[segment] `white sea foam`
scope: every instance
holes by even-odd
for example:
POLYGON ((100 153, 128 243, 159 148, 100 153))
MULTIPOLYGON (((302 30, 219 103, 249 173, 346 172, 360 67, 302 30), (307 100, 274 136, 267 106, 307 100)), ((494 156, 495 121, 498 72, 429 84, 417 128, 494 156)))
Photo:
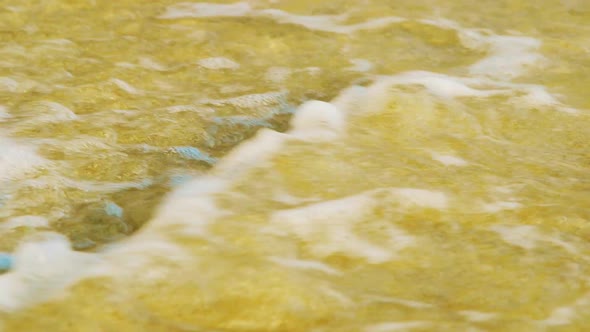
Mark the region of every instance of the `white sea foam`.
POLYGON ((404 322, 387 322, 376 324, 369 326, 364 329, 365 332, 388 332, 403 331, 407 331, 411 330, 415 328, 423 328, 431 325, 431 323, 422 321, 406 321, 404 322))
POLYGON ((482 322, 490 320, 498 316, 496 315, 498 314, 469 310, 463 310, 459 312, 459 313, 464 316, 468 319, 475 322, 482 322))
POLYGON ((5 119, 7 119, 11 117, 10 113, 9 112, 7 107, 3 105, 0 105, 0 122, 1 122, 5 119))
MULTIPOLYGON (((303 140, 310 137, 323 136, 327 132, 334 130, 341 133, 343 122, 339 111, 327 103, 314 102, 301 106, 292 120, 292 129, 284 134, 268 130, 262 130, 253 138, 241 144, 216 164, 208 176, 201 176, 178 187, 157 210, 156 215, 138 234, 118 245, 113 246, 108 255, 110 261, 118 261, 117 265, 107 269, 115 273, 124 267, 128 269, 140 269, 151 263, 150 255, 156 252, 164 253, 177 260, 186 255, 181 248, 168 240, 165 234, 172 232, 184 236, 194 236, 213 241, 207 227, 226 212, 215 203, 215 195, 225 192, 231 187, 232 183, 253 168, 264 164, 264 160, 269 160, 288 140, 303 140)), ((308 261, 299 261, 280 259, 279 263, 292 265, 292 267, 319 269, 327 273, 334 273, 329 267, 321 266, 308 261)), ((406 240, 401 233, 391 232, 391 236, 396 238, 399 246, 406 240)))
POLYGON ((346 121, 344 113, 335 106, 333 104, 319 101, 309 101, 300 106, 295 115, 291 123, 291 130, 287 133, 299 139, 314 141, 334 140, 341 136, 345 131, 346 121))
POLYGON ((8 230, 13 229, 20 227, 24 227, 39 228, 48 227, 49 223, 47 219, 40 216, 27 215, 23 216, 13 217, 1 223, 0 224, 0 229, 8 230))
POLYGON ((496 225, 491 227, 491 230, 499 234, 504 241, 512 245, 520 247, 526 249, 533 249, 537 246, 537 242, 541 236, 539 231, 535 226, 527 225, 514 226, 502 225, 496 225))
POLYGON ((165 203, 160 207, 156 216, 151 223, 153 225, 161 222, 167 225, 177 224, 190 226, 191 230, 189 233, 194 234, 206 234, 205 229, 209 222, 220 216, 222 213, 216 204, 213 196, 227 188, 227 181, 214 177, 205 176, 197 178, 176 190, 167 198, 165 203), (196 210, 199 214, 194 214, 196 210))
MULTIPOLYGON (((523 74, 527 67, 537 64, 545 59, 537 51, 541 45, 540 41, 531 37, 496 35, 487 30, 465 28, 452 21, 443 19, 419 19, 420 23, 457 31, 464 46, 478 51, 484 49, 488 50, 488 56, 470 66, 469 70, 472 75, 490 77, 502 80, 508 80, 523 74)), ((311 30, 348 34, 361 30, 375 29, 406 21, 406 19, 394 16, 375 18, 357 24, 346 24, 347 15, 298 15, 275 9, 255 9, 245 2, 239 2, 231 4, 195 3, 186 2, 169 6, 166 12, 159 17, 163 19, 249 16, 270 18, 279 23, 299 25, 311 30)), ((363 71, 371 69, 364 61, 354 69, 363 71)), ((433 85, 441 85, 434 81, 433 85)))
MULTIPOLYGON (((542 86, 510 83, 506 81, 523 73, 526 67, 543 59, 535 53, 539 45, 538 41, 524 37, 500 36, 459 27, 455 23, 446 26, 457 30, 465 46, 480 50, 488 49, 488 56, 469 67, 470 78, 422 71, 407 72, 380 78, 370 88, 350 87, 331 103, 312 101, 301 106, 296 112, 289 131, 283 134, 264 128, 252 139, 240 145, 214 166, 210 174, 184 183, 168 196, 149 223, 129 239, 110 246, 97 256, 73 253, 64 239, 52 238, 24 243, 16 254, 17 264, 14 271, 0 277, 0 309, 8 310, 52 296, 82 276, 79 272, 89 270, 89 265, 96 265, 98 270, 118 275, 132 271, 152 271, 155 278, 160 277, 158 268, 153 268, 154 257, 161 260, 195 259, 172 236, 198 237, 213 241, 208 227, 226 212, 216 204, 216 195, 225 192, 252 168, 261 167, 291 140, 311 142, 339 140, 346 135, 347 117, 368 110, 382 110, 382 106, 392 95, 387 91, 393 86, 419 85, 436 97, 447 100, 464 97, 486 97, 526 92, 524 102, 560 106, 559 102, 542 86), (507 67, 497 67, 505 60, 507 67)), ((308 241, 311 252, 320 259, 336 253, 341 253, 366 260, 371 263, 381 263, 395 258, 399 252, 415 244, 416 238, 392 224, 382 233, 387 239, 377 243, 355 233, 355 226, 364 223, 379 222, 371 218, 372 210, 381 204, 396 204, 405 209, 422 208, 446 209, 450 201, 445 193, 413 188, 384 188, 334 200, 318 202, 272 213, 269 229, 277 235, 296 235, 301 241, 308 241)), ((251 16, 269 18, 279 23, 298 25, 312 30, 336 33, 352 33, 360 30, 379 28, 405 20, 397 17, 379 18, 356 24, 346 24, 346 15, 304 16, 273 9, 261 10, 252 8, 247 2, 230 4, 182 3, 168 7, 161 19, 251 16)), ((45 161, 28 148, 13 148, 0 141, 0 157, 0 177, 9 174, 11 179, 25 171, 43 165, 45 161), (19 154, 20 158, 7 157, 19 154)), ((284 102, 285 92, 255 94, 216 100, 204 100, 201 104, 255 109, 279 105, 284 102)), ((566 247, 558 238, 541 237, 535 228, 501 228, 493 228, 506 242, 528 249, 534 248, 540 239, 566 247)), ((321 262, 281 257, 269 257, 271 261, 286 267, 335 274, 340 272, 321 262)), ((429 326, 427 322, 387 322, 370 326, 366 330, 372 332, 400 331, 429 326)), ((198 64, 209 69, 236 69, 240 64, 225 58, 200 59, 198 64)), ((445 165, 462 166, 467 162, 457 157, 437 154, 432 157, 445 165)), ((287 68, 268 72, 266 78, 277 83, 285 79, 293 72, 287 68)), ((104 184, 64 181, 71 185, 96 190, 115 189, 104 184)), ((75 113, 50 105, 59 121, 75 119, 75 113)), ((126 82, 114 78, 111 82, 127 93, 136 94, 141 92, 126 82)), ((0 89, 15 91, 21 88, 15 79, 0 79, 0 89)), ((165 70, 159 65, 143 59, 140 65, 153 70, 165 70)), ((371 70, 367 62, 357 61, 355 70, 371 70)), ((292 204, 309 203, 299 200, 290 200, 292 204)), ((309 68, 320 76, 322 70, 309 68)), ((138 183, 125 183, 120 185, 138 186, 138 183)), ((433 21, 425 24, 441 24, 433 21)))
POLYGON ((138 95, 142 93, 141 91, 132 86, 128 83, 120 79, 116 78, 113 78, 109 80, 119 88, 125 92, 132 95, 138 95))
POLYGON ((470 68, 470 73, 474 75, 482 75, 500 79, 511 79, 521 75, 527 67, 539 62, 544 59, 540 54, 535 51, 541 46, 541 42, 536 39, 528 37, 508 36, 489 36, 484 38, 490 49, 488 57, 481 60, 474 64, 470 68))
POLYGON ((528 250, 536 248, 539 242, 547 242, 561 248, 571 254, 578 255, 580 251, 572 243, 562 240, 558 234, 548 234, 541 231, 536 226, 528 225, 494 225, 489 229, 500 235, 504 241, 512 245, 521 247, 528 250))
POLYGON ((421 189, 409 188, 394 188, 389 191, 400 199, 402 203, 412 205, 423 207, 439 209, 447 208, 448 204, 448 199, 446 194, 441 192, 421 189))
POLYGON ((168 70, 168 68, 155 60, 149 57, 145 56, 139 58, 139 63, 143 68, 159 71, 164 71, 168 70))
MULTIPOLYGON (((154 267, 162 261, 181 261, 185 259, 195 260, 181 246, 172 241, 169 236, 174 234, 197 237, 213 240, 207 229, 210 223, 226 213, 215 203, 215 196, 228 190, 234 180, 250 168, 260 165, 261 159, 271 157, 287 139, 299 139, 309 134, 304 127, 329 129, 330 117, 328 116, 328 128, 324 122, 325 117, 303 112, 303 118, 293 122, 297 130, 296 134, 282 134, 268 130, 260 132, 257 137, 242 145, 231 153, 213 169, 210 176, 201 176, 182 185, 169 196, 157 211, 155 217, 135 235, 124 241, 109 246, 99 255, 103 262, 94 266, 93 273, 103 273, 117 275, 150 270, 149 277, 142 272, 143 277, 161 278, 162 270, 154 267)), ((72 265, 83 271, 87 268, 77 263, 65 243, 57 244, 53 242, 50 246, 58 248, 47 250, 46 261, 56 261, 57 271, 65 271, 63 275, 41 264, 39 272, 31 265, 22 262, 33 261, 26 256, 38 256, 17 254, 17 259, 28 269, 16 268, 13 272, 0 277, 0 290, 10 287, 0 305, 2 310, 9 310, 38 301, 42 301, 60 293, 62 289, 84 275, 71 273, 72 265), (71 262, 71 266, 64 262, 71 262)), ((338 272, 320 263, 283 259, 277 259, 277 263, 290 265, 297 268, 321 270, 326 273, 338 272)), ((40 179, 38 185, 46 185, 47 181, 40 179)), ((31 252, 36 253, 37 247, 29 247, 31 252)), ((327 114, 332 116, 334 110, 328 109, 327 114)), ((325 107, 315 110, 321 113, 325 107)), ((80 186, 78 182, 68 184, 80 186)))
POLYGON ((278 83, 285 81, 293 72, 293 70, 289 68, 283 67, 272 67, 267 70, 267 71, 265 75, 265 79, 266 79, 273 82, 278 83))
POLYGON ((572 320, 577 316, 577 310, 573 307, 559 307, 551 312, 549 317, 541 321, 544 325, 549 326, 557 326, 566 325, 572 322, 572 320))
POLYGON ((446 155, 434 153, 433 152, 432 157, 433 159, 447 166, 464 166, 468 165, 468 162, 461 158, 454 156, 450 155, 446 155))
POLYGON ((311 30, 330 32, 336 33, 347 34, 362 30, 381 28, 393 23, 397 23, 405 21, 405 19, 398 17, 386 17, 373 19, 360 23, 348 25, 342 22, 346 20, 347 16, 345 15, 320 15, 312 16, 291 14, 281 10, 271 9, 267 9, 254 12, 254 15, 273 18, 275 20, 279 23, 300 25, 311 30))
POLYGON ((152 184, 152 181, 148 179, 135 182, 103 182, 87 181, 75 180, 65 177, 60 177, 51 175, 53 176, 42 176, 21 181, 21 184, 33 188, 43 188, 59 186, 74 188, 86 191, 109 193, 126 189, 143 189, 152 184))
POLYGON ((391 297, 387 296, 375 295, 370 295, 366 297, 368 302, 386 303, 390 303, 397 304, 417 309, 421 309, 432 308, 433 306, 432 304, 416 301, 391 297))
POLYGON ((519 208, 523 206, 520 203, 511 201, 497 201, 499 202, 488 203, 484 204, 483 209, 486 212, 494 213, 499 212, 505 210, 514 210, 519 208))
POLYGON ((267 129, 261 129, 254 138, 242 143, 222 159, 213 169, 212 173, 223 178, 235 178, 244 174, 254 166, 263 164, 279 151, 289 139, 316 141, 337 139, 343 133, 345 122, 343 114, 333 104, 317 101, 311 101, 302 105, 296 112, 291 122, 291 129, 285 134, 267 129))
POLYGON ((0 91, 15 92, 17 92, 19 85, 19 83, 14 79, 10 77, 0 77, 0 91))
POLYGON ((322 272, 333 275, 337 275, 341 273, 337 270, 321 262, 317 261, 303 260, 290 258, 276 257, 269 257, 269 260, 280 265, 287 267, 296 269, 309 270, 314 270, 322 272))
POLYGON ((432 95, 444 101, 450 101, 460 98, 484 98, 496 96, 504 96, 509 97, 511 102, 522 107, 542 107, 571 114, 578 114, 578 110, 565 106, 543 86, 534 84, 516 83, 484 77, 464 77, 424 71, 411 71, 389 76, 378 76, 373 84, 366 88, 354 86, 343 91, 340 96, 335 99, 334 104, 349 113, 366 113, 383 110, 391 100, 391 90, 397 87, 410 86, 421 86, 432 95))
MULTIPOLYGON (((560 111, 576 114, 577 110, 562 105, 554 96, 547 92, 545 87, 525 84, 507 84, 510 80, 524 74, 529 67, 542 65, 545 59, 538 52, 542 42, 534 38, 514 35, 498 35, 489 30, 466 28, 452 21, 443 19, 418 19, 420 23, 457 31, 463 46, 477 51, 486 50, 488 55, 467 68, 471 78, 457 77, 421 71, 403 73, 389 78, 385 86, 400 85, 422 85, 432 94, 442 98, 473 97, 488 97, 500 94, 513 94, 517 92, 525 92, 525 96, 518 100, 532 106, 544 105, 553 107, 560 111)), ((170 6, 160 18, 167 19, 193 17, 223 17, 246 16, 271 18, 279 23, 300 25, 312 30, 340 33, 352 33, 359 30, 380 28, 388 25, 406 21, 406 19, 397 17, 382 17, 355 24, 346 24, 347 15, 298 15, 275 9, 255 9, 245 2, 239 2, 232 4, 193 3, 187 2, 170 6)), ((350 69, 363 71, 370 70, 370 64, 363 60, 355 59, 356 66, 350 69)))
POLYGON ((69 108, 63 104, 52 101, 40 101, 23 106, 19 112, 21 116, 28 119, 21 121, 21 123, 51 123, 72 121, 78 119, 78 116, 69 108))
POLYGON ((415 242, 415 238, 391 224, 385 233, 390 238, 386 245, 375 244, 357 235, 354 230, 355 225, 366 222, 370 222, 370 216, 374 208, 381 204, 397 200, 402 205, 414 205, 425 207, 443 208, 447 206, 445 194, 410 188, 393 188, 373 190, 335 200, 325 201, 291 209, 274 212, 270 218, 273 225, 269 231, 278 234, 293 234, 305 241, 310 241, 309 245, 315 255, 321 258, 337 253, 341 253, 355 257, 363 258, 372 263, 381 263, 394 258, 397 253, 415 242))
POLYGON ((14 255, 14 266, 12 270, 0 277, 0 289, 2 293, 0 300, 0 311, 7 311, 13 310, 58 296, 64 288, 79 280, 82 274, 91 272, 88 268, 93 264, 97 263, 98 257, 93 254, 88 254, 72 251, 68 240, 62 235, 54 233, 38 233, 33 238, 26 241, 18 247, 14 255))
POLYGON ((469 83, 473 83, 473 80, 467 80, 463 78, 436 73, 423 71, 414 71, 410 72, 406 72, 396 75, 388 77, 383 77, 382 81, 371 89, 376 90, 384 84, 385 87, 399 85, 420 85, 427 89, 432 94, 441 98, 451 99, 459 97, 487 97, 499 94, 505 94, 509 91, 505 89, 479 89, 475 87, 471 87, 469 83))
POLYGON ((223 57, 213 57, 209 58, 206 58, 198 60, 198 65, 205 68, 214 70, 217 69, 238 69, 240 66, 240 64, 230 59, 223 57))
POLYGON ((28 145, 20 144, 8 139, 0 137, 0 183, 3 181, 16 179, 38 168, 48 164, 49 162, 36 153, 36 149, 33 147, 28 145))
POLYGON ((280 133, 264 128, 259 130, 255 137, 247 141, 242 143, 234 149, 227 155, 219 161, 211 172, 222 177, 233 178, 237 178, 241 176, 257 165, 263 165, 270 160, 271 157, 279 151, 284 144, 287 138, 286 134, 280 133))
POLYGON ((538 63, 544 59, 537 51, 541 45, 540 41, 531 37, 495 35, 488 30, 464 28, 455 22, 444 19, 421 19, 421 23, 427 24, 447 29, 452 29, 458 32, 461 41, 464 46, 471 49, 478 50, 487 49, 488 53, 487 57, 478 61, 469 67, 470 74, 478 76, 479 75, 501 80, 510 80, 523 74, 528 66, 538 63))
POLYGON ((575 302, 568 306, 562 306, 555 309, 551 312, 547 318, 539 321, 540 324, 545 327, 557 326, 561 326, 570 324, 574 320, 575 320, 579 313, 583 313, 587 312, 587 308, 590 303, 590 293, 585 293, 578 298, 575 302))
POLYGON ((299 25, 312 30, 346 34, 361 30, 380 28, 391 24, 405 21, 405 19, 398 17, 385 17, 372 19, 362 23, 350 24, 342 23, 347 19, 347 15, 298 15, 289 13, 282 10, 274 9, 253 9, 248 3, 242 2, 231 4, 197 3, 190 3, 187 2, 173 5, 167 8, 166 12, 159 16, 160 19, 196 18, 219 17, 230 17, 249 16, 270 18, 274 20, 278 23, 299 25))
POLYGON ((352 66, 348 68, 348 70, 360 72, 367 72, 373 69, 374 65, 369 61, 365 59, 350 59, 352 60, 348 60, 351 62, 352 66))
POLYGON ((273 193, 273 200, 280 203, 288 205, 297 205, 305 203, 308 203, 321 200, 320 198, 316 197, 297 197, 292 195, 287 192, 280 189, 275 189, 273 193))
POLYGON ((184 3, 178 3, 167 8, 166 12, 158 17, 162 19, 172 19, 193 17, 197 18, 202 17, 234 17, 247 15, 252 10, 249 4, 244 2, 240 2, 232 4, 195 3, 190 3, 186 2, 184 3))

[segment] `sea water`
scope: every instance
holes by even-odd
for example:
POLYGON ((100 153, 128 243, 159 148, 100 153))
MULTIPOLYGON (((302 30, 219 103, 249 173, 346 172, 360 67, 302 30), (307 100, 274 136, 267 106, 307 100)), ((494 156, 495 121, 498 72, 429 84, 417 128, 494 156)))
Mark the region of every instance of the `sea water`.
POLYGON ((0 331, 584 331, 590 328, 590 215, 589 211, 590 131, 590 4, 574 0, 436 1, 260 0, 211 2, 66 0, 4 1, 0 11, 0 234, 0 331))

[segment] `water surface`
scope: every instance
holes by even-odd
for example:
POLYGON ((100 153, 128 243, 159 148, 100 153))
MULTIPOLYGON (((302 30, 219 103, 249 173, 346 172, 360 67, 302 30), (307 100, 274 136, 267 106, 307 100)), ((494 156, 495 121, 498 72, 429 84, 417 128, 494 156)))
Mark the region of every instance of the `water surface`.
POLYGON ((590 98, 590 6, 584 1, 394 1, 253 1, 233 2, 5 0, 0 15, 0 249, 15 254, 15 268, 0 276, 0 321, 5 331, 581 331, 590 325, 590 244, 589 182, 590 98))

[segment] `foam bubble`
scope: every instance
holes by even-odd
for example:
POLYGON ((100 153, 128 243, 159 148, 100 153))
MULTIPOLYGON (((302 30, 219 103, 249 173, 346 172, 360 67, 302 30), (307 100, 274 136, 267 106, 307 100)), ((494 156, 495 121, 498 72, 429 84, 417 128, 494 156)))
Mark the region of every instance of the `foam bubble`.
POLYGON ((203 17, 230 17, 243 16, 247 14, 252 10, 249 4, 244 2, 239 2, 232 4, 197 3, 181 3, 173 5, 167 8, 165 13, 158 17, 162 19, 172 19, 192 17, 196 18, 203 17))
POLYGON ((5 311, 15 310, 24 306, 47 300, 60 294, 68 286, 80 279, 83 271, 88 271, 87 267, 97 261, 97 257, 92 254, 88 254, 72 251, 68 241, 62 234, 48 233, 38 233, 18 247, 14 255, 14 267, 10 272, 0 276, 0 291, 2 295, 0 299, 0 310, 5 311))
POLYGON ((560 326, 569 324, 576 319, 579 311, 584 312, 588 311, 583 308, 590 305, 590 293, 585 293, 578 299, 575 302, 568 306, 562 306, 557 308, 553 310, 547 318, 539 321, 543 326, 560 326))
POLYGON ((65 122, 78 119, 78 116, 69 108, 62 104, 51 101, 39 101, 25 106, 22 110, 29 119, 25 122, 38 123, 46 123, 65 122))
POLYGON ((48 161, 37 154, 34 147, 16 143, 11 140, 4 138, 0 138, 0 181, 16 179, 33 170, 42 166, 47 165, 48 161))
POLYGON ((230 17, 249 16, 270 18, 281 24, 292 24, 299 25, 311 30, 322 31, 336 33, 347 34, 362 30, 381 28, 393 23, 398 23, 406 20, 399 17, 385 17, 372 19, 365 22, 354 24, 348 24, 342 23, 347 19, 347 15, 298 15, 289 13, 282 10, 274 9, 264 9, 258 10, 251 8, 249 4, 244 2, 239 2, 232 4, 194 3, 186 3, 176 4, 168 7, 165 13, 158 17, 164 19, 195 18, 218 17, 230 17))
POLYGON ((537 242, 541 236, 539 231, 535 226, 527 225, 512 226, 502 225, 496 225, 491 227, 491 230, 499 234, 504 241, 512 245, 520 247, 528 250, 533 249, 537 246, 537 242))
POLYGON ((149 57, 139 57, 139 63, 143 68, 159 71, 165 71, 169 69, 165 66, 159 63, 153 59, 149 57))
POLYGON ((561 307, 552 311, 549 317, 542 321, 545 325, 550 326, 557 326, 566 325, 570 323, 574 319, 576 315, 576 311, 574 308, 566 307, 561 307))
POLYGON ((413 71, 399 74, 391 77, 382 83, 390 86, 397 85, 422 85, 432 94, 439 97, 450 99, 458 97, 487 97, 507 92, 504 90, 479 90, 471 87, 461 78, 437 73, 422 71, 413 71))
POLYGON ((529 37, 507 36, 489 36, 484 38, 490 49, 490 55, 474 64, 469 68, 471 75, 482 75, 500 79, 511 79, 521 75, 524 71, 526 67, 534 64, 544 59, 541 55, 534 52, 539 48, 541 44, 539 40, 529 37))
POLYGON ((432 324, 428 322, 418 321, 407 321, 405 322, 387 322, 371 325, 364 329, 365 332, 386 332, 403 331, 407 331, 416 328, 423 328, 432 324))
POLYGON ((448 205, 448 200, 446 194, 440 192, 428 190, 411 188, 395 188, 391 190, 391 194, 392 193, 402 200, 402 202, 406 204, 415 205, 423 207, 439 209, 445 209, 448 205))
POLYGON ((0 229, 14 229, 20 227, 27 227, 36 228, 49 227, 49 223, 47 219, 43 217, 39 216, 29 215, 24 216, 20 216, 11 218, 4 222, 0 223, 0 229))
POLYGON ((318 101, 309 101, 299 107, 291 121, 291 129, 286 133, 280 133, 266 128, 260 129, 253 138, 239 145, 227 155, 213 168, 212 173, 225 179, 234 179, 242 175, 255 166, 263 164, 276 154, 289 139, 318 141, 323 140, 333 140, 343 134, 345 123, 344 114, 330 103, 318 101))
POLYGON ((375 102, 379 97, 383 98, 383 95, 379 93, 373 93, 378 89, 373 88, 379 83, 375 83, 371 88, 372 92, 369 96, 369 88, 356 85, 354 85, 345 89, 331 101, 334 106, 341 110, 347 115, 353 115, 356 113, 368 112, 369 109, 374 110, 378 108, 371 108, 371 102, 375 102))
POLYGON ((221 160, 217 164, 213 169, 212 173, 224 178, 234 179, 239 177, 244 174, 257 165, 262 165, 266 162, 281 149, 288 135, 273 131, 269 129, 263 128, 257 132, 255 136, 249 140, 242 143, 235 148, 221 160))
POLYGON ((280 189, 275 189, 274 193, 273 194, 273 200, 280 203, 288 205, 299 205, 299 204, 312 202, 320 200, 319 198, 315 197, 309 197, 305 198, 297 197, 292 195, 287 192, 280 189))
POLYGON ((464 311, 459 311, 460 314, 464 316, 468 319, 475 322, 482 322, 490 320, 498 316, 494 313, 489 313, 477 311, 469 310, 462 310, 464 311))
POLYGON ((348 60, 352 63, 353 66, 349 67, 348 70, 360 72, 367 72, 373 69, 374 65, 369 61, 365 59, 350 59, 352 60, 348 60))
POLYGON ((464 166, 468 165, 468 162, 461 158, 455 156, 449 155, 444 155, 433 153, 432 156, 433 159, 447 166, 464 166))
POLYGON ((154 182, 149 179, 133 182, 106 182, 84 181, 75 180, 65 177, 45 176, 25 180, 21 182, 24 185, 34 188, 45 188, 49 186, 60 186, 80 189, 80 190, 106 193, 118 191, 126 189, 144 189, 152 184, 154 182))
POLYGON ((267 71, 265 75, 265 79, 266 79, 273 82, 278 83, 285 81, 292 74, 292 70, 290 68, 282 67, 272 67, 267 70, 267 71))
POLYGON ((304 260, 288 258, 276 257, 269 257, 269 260, 280 265, 287 267, 296 269, 311 270, 315 270, 329 274, 336 275, 340 274, 339 271, 321 262, 317 261, 304 260))
POLYGON ((521 203, 509 201, 500 201, 498 202, 484 204, 483 209, 487 212, 494 213, 499 212, 505 210, 513 210, 522 207, 521 203))
MULTIPOLYGON (((387 246, 374 244, 354 233, 354 225, 367 221, 367 217, 371 215, 372 211, 380 202, 376 195, 385 192, 382 190, 364 192, 356 195, 334 200, 316 203, 301 207, 274 212, 271 216, 271 232, 293 234, 308 242, 313 253, 320 257, 326 257, 339 252, 354 257, 363 258, 372 263, 381 263, 392 259, 397 252, 413 244, 414 238, 401 230, 391 225, 388 231, 389 239, 387 246)), ((392 192, 413 200, 417 197, 413 194, 402 189, 400 193, 394 188, 392 192)))
POLYGON ((433 96, 448 100, 465 97, 475 97, 484 98, 496 96, 508 96, 512 102, 522 106, 535 107, 547 107, 554 110, 577 115, 578 110, 562 105, 555 96, 548 92, 546 87, 540 85, 521 83, 515 83, 484 77, 468 77, 452 76, 438 73, 423 71, 409 71, 390 76, 379 76, 372 85, 366 88, 355 86, 346 89, 332 102, 349 113, 379 111, 384 109, 391 100, 390 90, 395 87, 416 85, 421 86, 433 96))
POLYGON ((391 297, 378 295, 371 295, 366 297, 369 302, 388 303, 398 304, 412 308, 421 309, 428 308, 432 308, 433 306, 432 304, 416 301, 391 297))
POLYGON ((349 25, 341 23, 346 20, 347 15, 317 15, 313 16, 292 14, 281 10, 271 9, 267 9, 254 12, 255 15, 273 18, 279 23, 300 25, 308 29, 313 30, 337 33, 348 34, 361 30, 366 30, 384 27, 393 23, 397 23, 405 21, 405 19, 398 17, 387 17, 372 19, 365 22, 349 25))
MULTIPOLYGON (((149 224, 131 237, 120 242, 114 243, 104 247, 100 254, 101 261, 91 268, 92 275, 127 276, 137 274, 141 275, 143 280, 152 279, 160 279, 166 274, 167 270, 162 262, 186 263, 186 261, 195 259, 190 254, 179 245, 175 243, 168 237, 164 235, 171 233, 165 231, 167 226, 172 225, 176 225, 173 220, 169 225, 163 220, 152 220, 149 224)), ((185 235, 194 235, 189 232, 185 235)))
POLYGON ((200 66, 205 68, 214 70, 217 69, 238 69, 241 65, 230 59, 223 57, 212 57, 208 58, 201 59, 197 62, 200 66))
POLYGON ((137 95, 141 94, 141 91, 132 86, 128 83, 120 79, 114 78, 113 78, 109 80, 119 88, 125 92, 133 95, 137 95))
POLYGON ((541 41, 532 37, 516 36, 497 35, 488 30, 464 28, 455 22, 445 19, 421 19, 419 22, 447 29, 452 29, 457 31, 460 37, 461 42, 465 47, 476 50, 487 49, 488 53, 487 57, 478 61, 469 67, 469 71, 471 75, 489 77, 501 80, 510 80, 523 74, 527 67, 544 60, 544 57, 536 52, 541 47, 541 41))
POLYGON ((204 176, 197 178, 182 185, 168 196, 163 205, 160 206, 154 219, 150 221, 145 231, 156 230, 163 227, 168 227, 172 225, 181 226, 179 230, 185 235, 202 236, 206 236, 208 225, 215 219, 225 214, 217 205, 214 198, 214 195, 227 189, 229 184, 227 181, 213 176, 204 176))
POLYGON ((230 85, 225 85, 220 88, 219 92, 223 94, 227 94, 238 93, 244 92, 252 90, 252 88, 253 87, 240 84, 228 84, 230 85))
POLYGON ((309 101, 300 106, 295 115, 291 123, 291 130, 287 133, 301 139, 307 139, 315 141, 324 140, 331 140, 337 138, 344 132, 346 124, 344 114, 337 108, 333 104, 319 101, 309 101))
POLYGON ((0 122, 11 117, 10 113, 8 112, 8 108, 6 106, 0 105, 0 122))
POLYGON ((0 77, 0 90, 11 92, 17 92, 19 85, 19 84, 15 79, 8 77, 0 77))

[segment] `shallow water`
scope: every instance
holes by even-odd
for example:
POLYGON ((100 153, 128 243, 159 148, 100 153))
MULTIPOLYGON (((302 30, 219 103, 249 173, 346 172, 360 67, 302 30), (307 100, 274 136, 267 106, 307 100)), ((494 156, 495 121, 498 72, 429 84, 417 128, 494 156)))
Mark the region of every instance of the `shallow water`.
POLYGON ((3 331, 584 331, 590 324, 590 215, 589 210, 590 126, 590 5, 585 1, 395 1, 213 1, 208 3, 163 1, 4 1, 0 15, 0 250, 14 254, 14 268, 0 277, 0 321, 3 331))

